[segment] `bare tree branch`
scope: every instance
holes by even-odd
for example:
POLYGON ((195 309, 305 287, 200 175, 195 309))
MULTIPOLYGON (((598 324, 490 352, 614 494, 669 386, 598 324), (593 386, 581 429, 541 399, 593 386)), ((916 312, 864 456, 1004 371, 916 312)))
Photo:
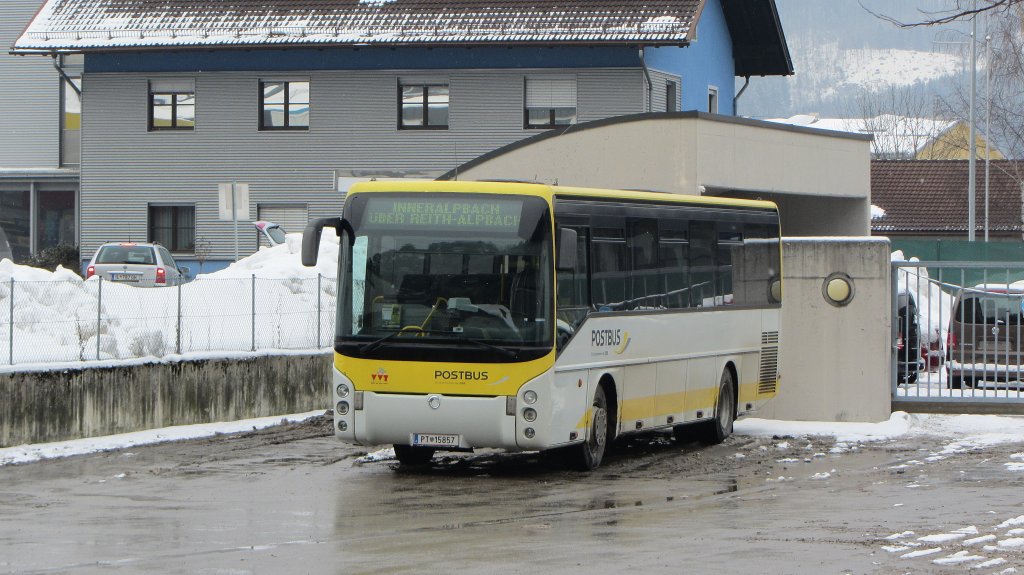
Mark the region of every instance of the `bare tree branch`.
POLYGON ((932 12, 921 10, 922 19, 915 21, 903 21, 883 13, 875 11, 865 6, 862 0, 857 0, 861 7, 870 14, 879 19, 890 23, 901 28, 909 28, 947 24, 958 21, 968 20, 975 15, 987 12, 1005 11, 1015 6, 1024 4, 1024 0, 980 0, 976 3, 972 0, 956 0, 955 8, 932 12))

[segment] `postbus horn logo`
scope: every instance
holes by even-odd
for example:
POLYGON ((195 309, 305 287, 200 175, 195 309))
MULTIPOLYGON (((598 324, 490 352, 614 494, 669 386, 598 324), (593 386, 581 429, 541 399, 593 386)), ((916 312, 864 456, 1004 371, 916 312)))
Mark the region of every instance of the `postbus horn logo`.
POLYGON ((379 382, 383 383, 388 381, 388 374, 383 368, 379 368, 377 372, 371 374, 371 380, 375 383, 379 382))

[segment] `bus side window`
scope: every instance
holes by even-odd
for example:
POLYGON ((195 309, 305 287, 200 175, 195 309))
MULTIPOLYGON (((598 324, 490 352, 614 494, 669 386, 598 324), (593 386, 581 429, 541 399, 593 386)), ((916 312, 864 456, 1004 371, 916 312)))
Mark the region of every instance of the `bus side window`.
POLYGON ((690 226, 690 235, 691 307, 711 307, 715 306, 716 284, 716 248, 717 232, 715 223, 707 221, 691 221, 690 226))
POLYGON ((670 309, 680 309, 690 307, 689 270, 689 244, 685 221, 671 220, 662 220, 658 239, 661 273, 664 283, 663 306, 670 309))
POLYGON ((651 218, 631 220, 629 241, 631 256, 631 308, 645 309, 664 308, 664 282, 658 266, 659 253, 657 247, 657 238, 658 220, 651 218))
POLYGON ((589 305, 588 254, 587 248, 588 242, 587 227, 572 227, 577 231, 576 262, 575 270, 558 272, 558 285, 557 318, 567 323, 575 330, 582 323, 590 309, 589 305))
POLYGON ((618 311, 628 308, 629 268, 628 251, 623 230, 619 228, 593 228, 592 249, 593 281, 591 288, 592 303, 598 311, 618 311))
POLYGON ((725 304, 732 304, 734 299, 733 274, 734 261, 742 259, 743 236, 742 225, 737 222, 719 222, 718 227, 717 265, 716 298, 716 303, 725 304))

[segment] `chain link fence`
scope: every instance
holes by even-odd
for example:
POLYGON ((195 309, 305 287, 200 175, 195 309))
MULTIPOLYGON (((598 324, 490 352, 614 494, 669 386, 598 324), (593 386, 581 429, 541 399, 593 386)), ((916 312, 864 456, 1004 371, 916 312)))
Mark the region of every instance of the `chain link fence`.
POLYGON ((10 281, 0 284, 0 365, 117 360, 152 357, 157 358, 199 352, 248 352, 264 350, 313 350, 332 346, 334 331, 337 281, 327 277, 273 279, 253 277, 241 279, 200 279, 174 287, 142 288, 101 280, 79 281, 10 281))

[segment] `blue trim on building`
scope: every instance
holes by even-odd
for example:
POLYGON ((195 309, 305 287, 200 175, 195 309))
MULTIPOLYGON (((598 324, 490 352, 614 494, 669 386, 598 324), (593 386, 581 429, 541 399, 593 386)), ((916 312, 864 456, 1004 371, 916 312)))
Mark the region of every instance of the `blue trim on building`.
POLYGON ((370 48, 229 49, 174 51, 149 51, 90 53, 85 58, 85 73, 131 72, 285 71, 332 70, 404 70, 562 68, 637 67, 639 63, 636 47, 596 46, 592 47, 483 47, 461 48, 370 48))
POLYGON ((707 0, 699 20, 696 39, 687 48, 671 47, 645 48, 645 57, 648 67, 678 75, 682 78, 681 95, 681 111, 696 110, 702 112, 708 112, 708 86, 718 87, 718 114, 734 115, 733 100, 735 93, 735 69, 731 38, 720 0, 707 0))

